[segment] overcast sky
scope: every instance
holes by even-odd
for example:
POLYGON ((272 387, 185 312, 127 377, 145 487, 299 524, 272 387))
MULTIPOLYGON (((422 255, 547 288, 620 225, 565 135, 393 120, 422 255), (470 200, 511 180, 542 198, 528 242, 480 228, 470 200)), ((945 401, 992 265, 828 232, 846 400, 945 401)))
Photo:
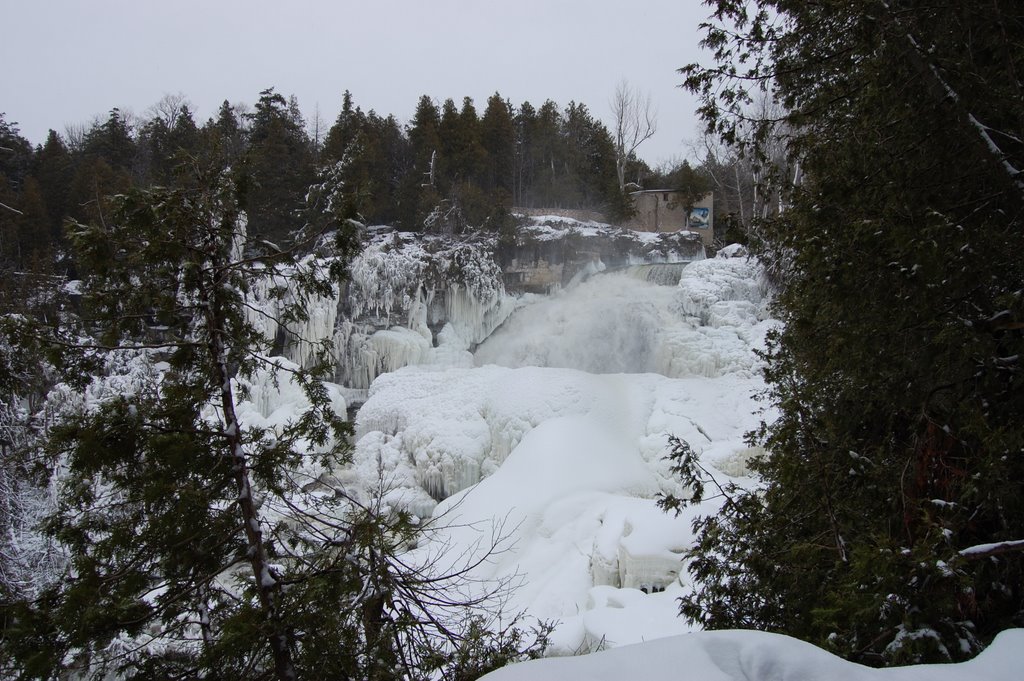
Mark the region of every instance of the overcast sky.
POLYGON ((272 87, 285 96, 295 94, 308 121, 317 109, 328 126, 340 110, 342 92, 350 90, 358 107, 408 121, 421 94, 437 99, 472 97, 482 115, 487 97, 497 91, 516 106, 527 100, 537 107, 550 97, 563 107, 571 100, 583 103, 610 127, 609 99, 622 78, 652 97, 658 111, 659 131, 639 152, 652 165, 690 155, 686 143, 697 135, 693 98, 677 87, 681 79, 675 69, 699 58, 697 26, 710 12, 697 0, 391 0, 0 0, 4 28, 0 48, 0 110, 32 143, 41 143, 50 127, 62 133, 66 124, 84 124, 116 107, 141 115, 165 94, 185 93, 200 124, 213 115, 222 101, 255 103, 261 90, 272 87))

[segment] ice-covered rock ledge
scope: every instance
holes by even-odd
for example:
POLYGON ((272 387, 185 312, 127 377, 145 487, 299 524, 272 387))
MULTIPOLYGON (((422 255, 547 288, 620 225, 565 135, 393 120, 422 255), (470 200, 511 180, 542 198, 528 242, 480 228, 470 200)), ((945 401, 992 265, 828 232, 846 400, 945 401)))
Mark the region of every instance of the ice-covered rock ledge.
MULTIPOLYGON (((325 332, 332 331, 337 365, 336 379, 352 388, 365 389, 378 376, 408 365, 439 363, 470 366, 467 350, 472 350, 508 318, 517 306, 517 295, 526 290, 554 291, 576 279, 609 269, 641 264, 687 263, 704 258, 703 246, 688 233, 647 234, 596 223, 582 223, 562 218, 531 218, 511 240, 489 235, 460 238, 379 231, 350 266, 351 279, 337 299, 338 315, 315 307, 308 328, 321 341, 325 332)), ((324 300, 322 307, 331 307, 332 301, 324 300)))
POLYGON ((350 265, 351 278, 340 300, 342 321, 336 327, 333 340, 337 365, 337 378, 349 387, 367 389, 376 377, 404 366, 442 361, 447 364, 470 365, 468 350, 484 339, 505 320, 515 307, 515 299, 506 293, 500 269, 493 256, 494 240, 488 238, 460 241, 444 237, 393 232, 379 234, 350 265))
POLYGON ((506 286, 511 290, 535 293, 549 293, 566 286, 588 268, 600 270, 624 268, 630 266, 688 262, 703 259, 705 254, 699 235, 689 232, 653 233, 634 231, 597 222, 584 222, 560 216, 522 216, 523 222, 514 239, 505 239, 497 246, 496 257, 503 270, 506 286))

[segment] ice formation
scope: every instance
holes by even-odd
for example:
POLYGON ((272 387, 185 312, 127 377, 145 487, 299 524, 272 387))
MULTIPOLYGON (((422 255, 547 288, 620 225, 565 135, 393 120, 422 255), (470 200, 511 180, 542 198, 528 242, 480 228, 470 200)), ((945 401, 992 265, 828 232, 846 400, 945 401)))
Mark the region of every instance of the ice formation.
POLYGON ((380 375, 408 365, 434 362, 439 357, 454 357, 488 337, 515 309, 515 300, 505 292, 500 268, 494 262, 489 243, 476 244, 454 243, 445 239, 396 234, 380 236, 357 257, 350 268, 351 279, 344 305, 348 313, 344 321, 336 325, 333 341, 341 379, 352 387, 365 389, 380 375), (439 329, 436 341, 432 329, 439 329), (434 353, 435 346, 446 348, 434 353))
MULTIPOLYGON (((344 290, 338 288, 329 296, 313 296, 302 301, 309 315, 302 319, 288 319, 287 311, 294 308, 298 293, 290 287, 285 273, 257 277, 250 283, 246 301, 247 320, 261 333, 267 343, 301 366, 310 367, 326 347, 332 348, 337 379, 354 388, 366 389, 377 376, 410 365, 451 361, 491 337, 521 303, 506 292, 501 270, 493 258, 494 242, 462 243, 443 238, 378 231, 362 253, 350 264, 350 280, 344 290)), ((648 235, 612 229, 607 226, 569 221, 568 229, 573 238, 598 238, 621 245, 627 263, 672 263, 648 268, 640 277, 663 284, 685 264, 704 253, 677 235, 648 235)), ((663 370, 662 364, 652 358, 657 351, 649 345, 652 338, 641 333, 593 360, 607 371, 663 370)), ((603 326, 577 331, 607 336, 606 330, 622 326, 646 330, 659 323, 657 310, 621 309, 619 317, 602 319, 603 326)), ((548 225, 552 219, 538 218, 528 230, 534 240, 567 238, 564 220, 556 228, 548 225)), ((597 256, 574 274, 570 288, 607 268, 597 256)), ((516 362, 595 369, 595 363, 583 365, 555 358, 554 364, 526 359, 516 362)), ((710 362, 710 366, 728 366, 728 362, 710 362)))
POLYGON ((729 374, 752 375, 758 371, 752 348, 758 346, 772 323, 765 320, 765 287, 757 263, 743 258, 692 261, 683 268, 676 288, 653 286, 633 270, 590 278, 586 285, 566 290, 521 309, 475 352, 478 364, 526 365, 573 368, 595 373, 656 372, 671 377, 701 376, 714 377, 729 374))
MULTIPOLYGON (((354 263, 348 288, 309 303, 310 316, 285 329, 275 326, 291 293, 275 278, 253 284, 249 296, 252 319, 288 356, 240 387, 242 422, 272 430, 305 408, 302 393, 290 380, 289 371, 312 360, 313 350, 325 341, 334 347, 339 375, 350 389, 370 389, 356 419, 356 442, 351 465, 339 470, 307 470, 309 476, 344 485, 348 494, 366 498, 382 493, 386 504, 405 508, 429 523, 432 538, 419 551, 443 546, 465 559, 486 550, 492 539, 509 543, 505 551, 476 567, 475 578, 519 581, 510 607, 561 622, 553 637, 553 650, 566 652, 634 641, 621 624, 641 611, 654 626, 633 628, 638 635, 653 636, 687 630, 675 616, 675 598, 687 588, 680 556, 691 541, 691 515, 714 509, 706 504, 677 518, 660 512, 654 501, 659 493, 684 494, 665 459, 669 434, 688 440, 712 470, 742 481, 750 454, 743 437, 760 419, 752 396, 761 386, 753 350, 773 323, 765 318, 765 292, 756 263, 740 257, 661 265, 654 276, 636 269, 607 273, 600 258, 593 258, 574 284, 551 296, 509 296, 487 247, 381 233, 354 263)), ((332 392, 340 411, 346 406, 341 387, 332 392)))
POLYGON ((587 279, 552 296, 523 296, 516 312, 469 356, 470 340, 450 325, 437 334, 438 347, 428 347, 426 337, 410 330, 390 340, 411 366, 377 376, 356 419, 357 442, 347 483, 368 493, 384 487, 387 503, 402 505, 421 518, 431 518, 432 545, 471 559, 499 539, 504 549, 476 568, 475 578, 519 582, 509 608, 560 621, 552 639, 553 651, 564 653, 626 643, 688 630, 676 616, 675 599, 689 588, 680 557, 692 540, 690 522, 695 514, 713 512, 715 502, 706 502, 678 517, 664 514, 654 503, 658 493, 685 494, 665 459, 669 434, 689 441, 715 475, 752 484, 746 464, 757 452, 749 449, 743 438, 762 418, 753 396, 762 386, 754 353, 772 322, 765 319, 765 291, 757 264, 744 258, 723 258, 687 264, 675 286, 657 286, 632 272, 600 273, 597 264, 587 279), (636 626, 638 616, 650 625, 636 626))
POLYGON ((304 367, 309 367, 331 346, 337 326, 340 301, 340 289, 335 285, 333 292, 326 296, 313 293, 301 293, 290 285, 287 271, 253 278, 246 293, 246 321, 260 333, 268 347, 281 350, 288 359, 304 367), (300 304, 307 313, 301 319, 288 314, 300 304))
POLYGON ((631 231, 601 223, 589 221, 582 221, 560 216, 531 216, 520 230, 519 241, 538 243, 554 241, 585 241, 588 249, 599 248, 602 242, 613 244, 617 262, 613 265, 638 265, 656 263, 670 263, 687 262, 704 258, 704 250, 699 234, 685 231, 656 233, 631 231))

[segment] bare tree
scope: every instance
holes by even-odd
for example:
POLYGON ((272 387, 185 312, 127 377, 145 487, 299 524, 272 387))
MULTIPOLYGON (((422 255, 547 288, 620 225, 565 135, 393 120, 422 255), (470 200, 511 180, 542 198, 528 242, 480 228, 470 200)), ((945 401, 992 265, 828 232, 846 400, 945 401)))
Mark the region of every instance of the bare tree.
POLYGON ((99 126, 102 123, 98 116, 94 116, 88 122, 78 123, 70 123, 65 125, 63 139, 69 151, 74 153, 83 151, 85 146, 85 140, 89 131, 99 126))
POLYGON ((770 89, 759 93, 751 103, 750 122, 744 127, 746 140, 742 141, 751 158, 754 193, 752 205, 752 220, 762 219, 784 212, 789 191, 799 180, 799 163, 790 153, 790 143, 793 131, 787 120, 788 111, 770 89))
POLYGON ((614 119, 617 175, 620 190, 625 191, 625 174, 627 162, 641 144, 654 135, 657 130, 657 113, 654 109, 650 95, 645 95, 633 88, 624 78, 618 85, 610 103, 614 119))
POLYGON ((166 94, 157 102, 148 108, 144 115, 146 119, 151 120, 159 119, 164 123, 167 129, 173 128, 178 117, 185 108, 192 109, 192 104, 183 92, 179 92, 176 94, 166 94))
POLYGON ((308 124, 307 134, 310 139, 311 147, 315 162, 319 165, 320 154, 323 148, 326 134, 328 127, 322 117, 318 103, 316 103, 313 115, 308 124))

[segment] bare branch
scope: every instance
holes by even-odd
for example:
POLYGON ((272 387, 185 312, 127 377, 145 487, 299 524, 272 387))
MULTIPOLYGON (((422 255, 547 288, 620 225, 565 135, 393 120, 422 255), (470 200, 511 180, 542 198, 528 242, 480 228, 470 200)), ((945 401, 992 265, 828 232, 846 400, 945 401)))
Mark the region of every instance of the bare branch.
POLYGON ((645 141, 653 136, 657 130, 657 113, 654 109, 650 94, 644 95, 630 86, 626 80, 621 80, 618 85, 610 103, 615 123, 616 165, 620 190, 625 190, 625 171, 628 160, 634 155, 637 148, 645 141))

